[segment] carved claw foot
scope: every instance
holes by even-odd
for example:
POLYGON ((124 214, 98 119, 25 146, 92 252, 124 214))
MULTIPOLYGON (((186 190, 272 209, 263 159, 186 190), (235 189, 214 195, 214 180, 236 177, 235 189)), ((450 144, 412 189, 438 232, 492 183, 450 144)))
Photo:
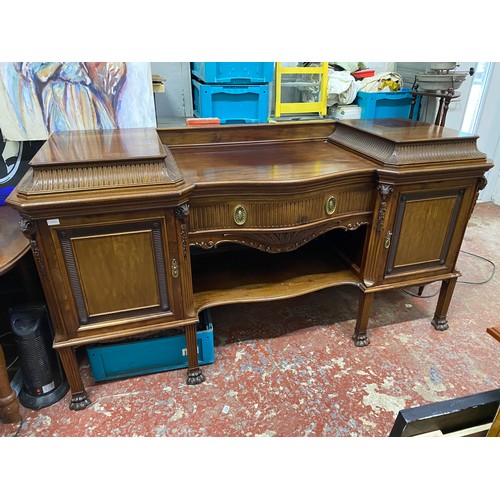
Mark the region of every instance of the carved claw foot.
POLYGON ((71 401, 69 406, 70 410, 74 410, 77 411, 82 410, 91 404, 91 402, 88 398, 86 392, 75 395, 72 395, 71 401))
POLYGON ((197 368, 192 370, 188 371, 187 385, 196 385, 201 383, 205 381, 205 377, 202 372, 200 368, 197 368))
POLYGON ((441 331, 447 330, 450 327, 446 318, 438 318, 434 317, 431 322, 435 329, 441 331))
POLYGON ((353 335, 353 339, 356 347, 362 347, 366 346, 370 344, 370 340, 369 340, 366 332, 358 332, 353 335))

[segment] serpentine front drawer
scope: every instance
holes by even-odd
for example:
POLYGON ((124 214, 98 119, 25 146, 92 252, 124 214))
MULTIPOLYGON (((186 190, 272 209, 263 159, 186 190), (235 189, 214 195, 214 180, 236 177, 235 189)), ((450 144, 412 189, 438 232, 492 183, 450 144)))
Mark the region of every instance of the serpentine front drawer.
POLYGON ((352 186, 344 185, 310 191, 304 194, 299 193, 262 195, 263 194, 222 196, 212 199, 210 197, 193 199, 190 208, 190 234, 201 232, 227 230, 267 229, 271 230, 276 229, 294 228, 310 224, 320 224, 335 218, 368 213, 373 212, 373 191, 369 182, 352 186))

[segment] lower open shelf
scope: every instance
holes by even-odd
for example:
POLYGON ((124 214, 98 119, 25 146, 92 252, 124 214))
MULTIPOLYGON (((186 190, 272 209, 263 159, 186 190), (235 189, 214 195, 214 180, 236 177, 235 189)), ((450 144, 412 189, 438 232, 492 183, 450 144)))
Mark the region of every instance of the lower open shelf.
POLYGON ((195 310, 199 311, 207 307, 240 302, 254 302, 290 298, 337 285, 359 285, 360 281, 347 263, 341 259, 319 238, 293 251, 278 253, 268 253, 252 248, 234 244, 226 244, 216 249, 192 251, 191 258, 195 310))

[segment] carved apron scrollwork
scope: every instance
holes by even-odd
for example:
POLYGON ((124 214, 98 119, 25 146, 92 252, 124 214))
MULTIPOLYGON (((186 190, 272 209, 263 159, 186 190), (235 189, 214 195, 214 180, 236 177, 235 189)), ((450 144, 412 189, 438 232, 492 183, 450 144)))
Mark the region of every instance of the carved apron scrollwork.
POLYGON ((346 231, 353 231, 364 225, 368 225, 370 221, 364 220, 356 220, 348 221, 338 220, 332 223, 318 227, 299 230, 280 232, 264 232, 260 233, 250 232, 246 233, 228 232, 223 233, 217 241, 212 240, 192 241, 193 245, 206 249, 211 249, 216 247, 221 242, 230 242, 245 245, 269 253, 286 253, 297 249, 305 245, 321 235, 333 229, 343 229, 346 231))

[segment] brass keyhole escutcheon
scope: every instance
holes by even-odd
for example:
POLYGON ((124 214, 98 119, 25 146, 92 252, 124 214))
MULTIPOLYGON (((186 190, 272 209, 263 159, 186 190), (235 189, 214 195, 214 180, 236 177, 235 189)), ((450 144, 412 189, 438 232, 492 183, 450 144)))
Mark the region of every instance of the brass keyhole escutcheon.
POLYGON ((392 233, 393 232, 389 231, 388 232, 386 235, 384 242, 384 246, 387 250, 389 248, 391 244, 392 233))
POLYGON ((171 260, 171 269, 172 275, 174 279, 178 278, 179 274, 179 266, 175 258, 171 260))
POLYGON ((336 210, 336 208, 337 204, 336 199, 334 196, 330 196, 327 200, 326 205, 326 212, 328 215, 332 215, 336 210))
POLYGON ((233 216, 234 222, 238 225, 243 225, 246 223, 247 219, 247 211, 246 209, 243 205, 239 204, 234 208, 233 216))

